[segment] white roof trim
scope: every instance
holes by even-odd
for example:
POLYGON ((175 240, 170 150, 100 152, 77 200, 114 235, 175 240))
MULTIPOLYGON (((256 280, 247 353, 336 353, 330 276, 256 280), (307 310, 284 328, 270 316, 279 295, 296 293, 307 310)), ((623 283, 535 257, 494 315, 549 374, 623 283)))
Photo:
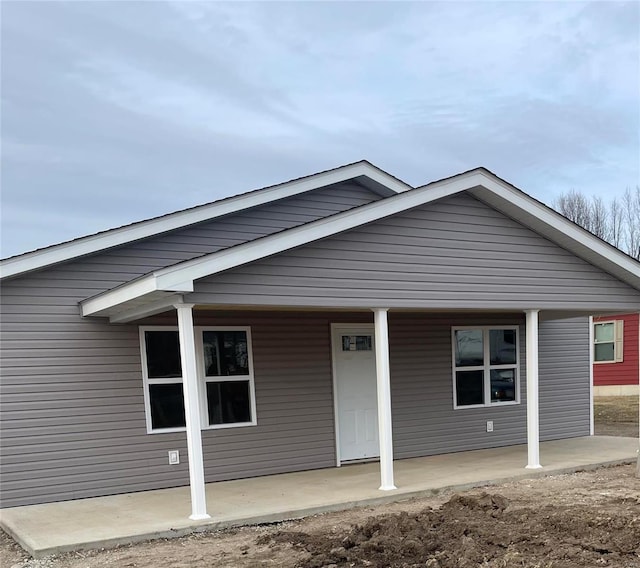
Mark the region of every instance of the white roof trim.
POLYGON ((424 186, 391 198, 375 202, 294 228, 162 269, 82 302, 82 315, 102 315, 122 303, 155 291, 178 292, 191 292, 195 280, 214 274, 333 235, 466 190, 477 197, 508 213, 514 218, 590 262, 640 290, 640 263, 599 239, 552 210, 483 169, 479 169, 424 186))
POLYGON ((166 290, 159 286, 157 280, 155 273, 134 280, 124 285, 115 288, 81 302, 81 312, 83 316, 92 315, 114 315, 109 311, 114 307, 148 295, 153 295, 157 292, 193 292, 193 282, 189 282, 183 285, 176 285, 170 290, 166 290))
POLYGON ((635 288, 640 289, 640 263, 620 250, 597 237, 552 209, 523 192, 515 188, 488 171, 485 180, 478 188, 471 190, 471 194, 546 237, 582 258, 619 278, 635 288))
POLYGON ((435 183, 420 190, 416 190, 397 196, 392 199, 382 200, 348 211, 304 225, 202 257, 171 266, 155 272, 156 281, 161 290, 173 290, 175 286, 188 280, 192 281, 244 264, 327 237, 406 210, 459 192, 481 182, 482 178, 478 175, 461 179, 457 178, 435 183))
POLYGON ((158 299, 152 300, 132 309, 126 309, 117 313, 111 314, 109 318, 110 323, 126 323, 137 320, 170 310, 178 305, 183 303, 183 297, 177 294, 168 293, 158 299))
POLYGON ((6 278, 49 266, 191 225, 317 189, 326 186, 361 177, 367 178, 369 187, 378 186, 393 194, 407 191, 412 187, 365 161, 347 165, 309 176, 211 203, 92 235, 13 257, 0 261, 0 278, 6 278))
POLYGON ((469 177, 449 179, 388 199, 378 201, 338 214, 274 234, 159 270, 81 302, 82 316, 99 315, 109 308, 134 299, 142 295, 158 291, 193 291, 193 282, 198 279, 287 250, 300 246, 402 211, 458 192, 482 181, 482 177, 478 173, 476 177, 469 177))

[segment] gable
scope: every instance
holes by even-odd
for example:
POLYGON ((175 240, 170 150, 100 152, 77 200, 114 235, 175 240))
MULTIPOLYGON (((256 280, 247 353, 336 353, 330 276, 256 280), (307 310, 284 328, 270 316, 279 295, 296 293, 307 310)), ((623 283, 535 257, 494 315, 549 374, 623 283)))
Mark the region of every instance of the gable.
MULTIPOLYGON (((502 217, 515 220, 542 238, 554 243, 561 249, 601 272, 610 275, 613 286, 621 284, 633 292, 640 291, 640 263, 580 227, 486 170, 479 168, 396 195, 247 242, 159 269, 102 293, 81 301, 81 311, 84 316, 107 316, 114 322, 130 321, 145 314, 156 313, 181 300, 182 294, 194 293, 194 283, 199 280, 288 251, 361 228, 394 217, 402 218, 409 211, 428 206, 454 196, 466 194, 502 213, 502 217)), ((580 309, 589 312, 612 309, 606 301, 601 305, 587 302, 580 309)), ((624 301, 614 309, 629 309, 624 301)))
POLYGON ((363 160, 272 186, 234 196, 180 211, 54 245, 5 259, 0 262, 0 278, 6 278, 18 275, 124 245, 211 220, 326 187, 347 182, 354 182, 380 196, 385 197, 409 190, 410 186, 373 165, 363 160))
POLYGON ((552 309, 623 309, 637 310, 640 305, 640 292, 468 194, 460 193, 273 256, 202 279, 195 283, 194 293, 188 295, 188 302, 227 305, 280 305, 350 307, 430 308, 519 309, 531 308, 552 309))
MULTIPOLYGON (((77 299, 106 290, 152 271, 156 270, 301 225, 379 200, 381 196, 355 182, 344 182, 273 202, 219 218, 101 252, 23 276, 44 283, 51 280, 73 280, 74 286, 79 285, 83 275, 94 283, 100 281, 103 285, 98 288, 91 284, 90 291, 77 299)), ((5 290, 8 282, 2 282, 5 290)))

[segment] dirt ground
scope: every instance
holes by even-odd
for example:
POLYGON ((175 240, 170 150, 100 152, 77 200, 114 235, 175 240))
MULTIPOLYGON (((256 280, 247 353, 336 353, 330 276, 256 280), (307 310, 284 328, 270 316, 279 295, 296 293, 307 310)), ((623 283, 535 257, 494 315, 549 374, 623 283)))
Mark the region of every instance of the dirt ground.
MULTIPOLYGON (((640 568, 640 480, 635 475, 635 466, 618 466, 594 471, 526 480, 388 505, 362 508, 271 525, 192 535, 177 539, 151 541, 109 550, 86 551, 33 560, 5 534, 0 532, 0 567, 5 568, 196 567, 234 568, 344 568, 348 567, 395 568, 423 567, 428 568, 569 568, 606 566, 624 568, 640 568)), ((615 401, 603 399, 596 402, 596 433, 612 435, 630 435, 629 424, 637 429, 638 397, 618 397, 615 401)))
POLYGON ((598 397, 594 399, 594 423, 596 435, 638 437, 639 433, 639 405, 638 396, 622 396, 620 397, 598 397))

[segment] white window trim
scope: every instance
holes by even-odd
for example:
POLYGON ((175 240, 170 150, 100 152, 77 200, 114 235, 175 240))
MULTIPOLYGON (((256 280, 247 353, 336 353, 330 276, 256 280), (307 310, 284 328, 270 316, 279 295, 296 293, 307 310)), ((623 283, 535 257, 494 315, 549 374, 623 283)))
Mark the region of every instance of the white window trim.
POLYGON ((454 410, 465 409, 509 406, 520 404, 520 327, 515 325, 469 326, 453 326, 451 332, 451 341, 453 406, 454 410), (473 366, 457 367, 455 357, 455 332, 459 330, 481 330, 483 335, 483 356, 484 364, 479 366, 473 366), (458 370, 462 371, 483 370, 484 403, 475 405, 457 405, 456 372, 458 370), (490 365, 490 351, 489 334, 490 330, 514 330, 516 334, 516 364, 496 365, 490 365), (490 370, 513 369, 515 366, 515 401, 491 401, 491 393, 490 370))
POLYGON ((146 425, 147 433, 149 434, 179 432, 187 431, 185 427, 154 429, 152 426, 149 385, 154 384, 182 384, 183 377, 167 378, 149 378, 148 373, 145 334, 146 331, 178 331, 177 326, 139 326, 139 334, 142 369, 146 425))
POLYGON ((624 320, 608 320, 606 321, 598 321, 593 323, 593 341, 594 363, 595 365, 604 364, 614 364, 623 362, 624 344, 623 329, 624 331, 624 320), (595 345, 613 343, 614 347, 614 352, 613 359, 599 361, 595 360, 595 345), (597 325, 605 325, 607 324, 613 324, 614 334, 613 340, 609 341, 602 341, 598 342, 596 338, 596 334, 595 330, 597 325))
MULTIPOLYGON (((250 326, 194 326, 194 332, 196 336, 196 347, 199 393, 199 400, 201 407, 201 415, 202 419, 201 430, 208 430, 234 428, 257 425, 257 418, 253 363, 251 331, 250 326), (202 333, 205 331, 245 331, 247 335, 247 344, 249 368, 249 375, 243 375, 227 377, 205 377, 204 366, 204 354, 202 333), (208 412, 206 400, 206 382, 248 381, 249 380, 250 401, 252 421, 248 422, 216 425, 208 425, 208 412)), ((143 382, 146 426, 147 434, 154 434, 180 432, 185 432, 187 427, 167 428, 152 428, 149 385, 154 384, 182 384, 183 377, 167 378, 149 378, 147 366, 145 331, 179 331, 177 326, 150 325, 148 326, 139 326, 139 334, 143 382)))

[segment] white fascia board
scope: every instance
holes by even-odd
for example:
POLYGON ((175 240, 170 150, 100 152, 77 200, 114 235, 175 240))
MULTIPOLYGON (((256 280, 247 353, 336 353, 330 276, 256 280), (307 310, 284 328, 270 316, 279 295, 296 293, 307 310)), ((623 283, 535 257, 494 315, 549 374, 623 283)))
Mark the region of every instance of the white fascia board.
POLYGON ((41 250, 0 261, 0 279, 6 278, 49 266, 187 226, 237 212, 288 197, 294 196, 326 186, 342 182, 361 176, 365 176, 397 193, 406 191, 412 187, 364 162, 352 164, 289 182, 186 210, 86 237, 41 250))
POLYGON ((218 252, 162 269, 150 275, 83 302, 83 315, 92 315, 145 294, 156 291, 173 291, 192 292, 195 280, 270 256, 404 211, 467 190, 487 191, 501 202, 513 205, 551 230, 559 231, 563 235, 598 255, 603 265, 612 262, 636 281, 636 287, 640 290, 640 269, 637 263, 622 253, 612 248, 520 191, 480 170, 473 171, 421 187, 385 200, 378 201, 323 219, 218 252))
POLYGON ((195 280, 324 238, 447 196, 472 187, 482 182, 484 178, 481 173, 473 172, 469 174, 440 182, 384 200, 379 201, 295 228, 234 247, 157 271, 155 275, 159 290, 173 290, 177 283, 195 280))
MULTIPOLYGON (((111 315, 112 308, 153 293, 159 291, 156 272, 145 276, 107 291, 96 296, 85 300, 80 303, 82 316, 102 316, 111 315)), ((174 282, 173 285, 161 291, 164 292, 183 293, 194 292, 193 281, 174 282)))
POLYGON ((605 264, 613 263, 637 280, 636 287, 640 286, 640 264, 636 261, 614 247, 609 245, 579 226, 570 221, 560 214, 522 192, 511 187, 506 183, 485 174, 486 178, 481 185, 496 196, 508 202, 527 214, 533 217, 554 232, 559 232, 574 242, 599 256, 605 264))
POLYGON ((154 292, 157 291, 155 275, 152 274, 118 287, 83 301, 80 304, 82 316, 100 316, 103 312, 116 306, 154 292))
POLYGON ((361 175, 366 177, 379 184, 391 190, 395 193, 402 193, 412 189, 413 187, 391 176, 385 172, 374 167, 368 164, 360 164, 363 170, 361 175))
POLYGON ((175 294, 167 293, 166 296, 155 301, 152 301, 133 309, 125 309, 114 314, 109 317, 110 323, 126 323, 161 313, 173 308, 177 305, 183 304, 183 300, 182 296, 175 294))

